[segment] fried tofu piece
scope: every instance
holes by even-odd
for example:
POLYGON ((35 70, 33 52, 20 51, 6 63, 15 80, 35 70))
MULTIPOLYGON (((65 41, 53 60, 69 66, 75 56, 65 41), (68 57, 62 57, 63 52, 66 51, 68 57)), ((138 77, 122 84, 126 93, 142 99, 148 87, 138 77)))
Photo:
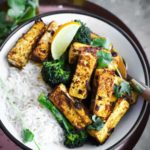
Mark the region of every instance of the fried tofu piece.
POLYGON ((113 104, 116 100, 117 99, 113 94, 113 90, 115 79, 115 72, 113 70, 105 69, 96 69, 95 74, 94 80, 94 84, 95 88, 97 87, 96 93, 94 93, 95 95, 94 99, 92 101, 91 107, 93 114, 97 115, 98 116, 104 121, 108 120, 107 119, 110 115, 113 109, 113 104))
POLYGON ((15 67, 22 68, 26 65, 29 59, 30 53, 31 55, 32 50, 35 45, 37 41, 41 36, 44 33, 45 29, 45 24, 41 21, 36 21, 34 25, 27 31, 28 32, 24 34, 23 37, 22 37, 18 40, 16 44, 9 52, 7 57, 10 64, 14 65, 15 67))
POLYGON ((112 64, 116 66, 116 69, 117 67, 120 72, 123 78, 126 79, 127 77, 127 70, 124 62, 122 57, 114 50, 111 52, 113 57, 113 61, 112 64))
POLYGON ((76 61, 78 58, 81 52, 85 51, 85 49, 90 47, 90 45, 83 44, 78 42, 74 42, 71 46, 69 50, 69 63, 72 64, 75 62, 76 62, 76 61))
POLYGON ((37 46, 36 47, 33 51, 32 55, 32 59, 36 61, 42 62, 48 57, 50 50, 50 45, 52 41, 52 37, 56 30, 57 30, 58 26, 57 22, 53 21, 48 25, 48 26, 45 32, 39 41, 37 46))
POLYGON ((98 131, 94 130, 88 130, 88 133, 98 141, 99 143, 103 144, 108 138, 111 134, 113 130, 118 124, 124 115, 125 115, 129 108, 129 102, 126 100, 122 98, 118 99, 118 100, 115 105, 115 107, 113 111, 104 125, 102 129, 98 131))
POLYGON ((92 123, 92 122, 87 113, 86 110, 82 104, 68 95, 70 94, 67 91, 66 87, 62 84, 61 84, 55 88, 53 92, 49 95, 49 98, 57 108, 61 111, 74 127, 78 129, 82 129, 86 127, 88 125, 92 123))
MULTIPOLYGON (((69 50, 69 63, 72 64, 76 62, 77 62, 78 59, 81 52, 88 52, 94 55, 96 55, 97 52, 101 50, 101 51, 105 51, 112 54, 113 58, 112 63, 107 67, 112 70, 116 70, 117 67, 120 72, 123 78, 126 79, 127 76, 127 72, 126 67, 122 58, 116 51, 116 50, 113 49, 111 52, 100 47, 90 46, 92 45, 83 44, 78 42, 74 42, 71 46, 69 50)), ((92 33, 93 34, 91 34, 93 38, 98 38, 97 35, 96 35, 92 33)))
POLYGON ((96 57, 90 53, 86 52, 82 52, 84 53, 81 53, 79 58, 78 61, 75 73, 72 80, 69 90, 69 94, 74 97, 81 99, 79 100, 86 99, 88 95, 89 84, 90 80, 91 77, 96 64, 96 57))
POLYGON ((99 47, 95 47, 90 45, 84 44, 78 42, 74 42, 71 46, 69 50, 69 63, 71 64, 75 63, 78 59, 81 52, 89 52, 95 55, 96 55, 96 52, 102 49, 99 47))

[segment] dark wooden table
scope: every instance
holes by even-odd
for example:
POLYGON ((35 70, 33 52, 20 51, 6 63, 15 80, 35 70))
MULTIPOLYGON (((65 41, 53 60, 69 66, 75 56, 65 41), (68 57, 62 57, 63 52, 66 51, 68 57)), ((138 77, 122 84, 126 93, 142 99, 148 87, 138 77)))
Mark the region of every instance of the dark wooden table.
MULTIPOLYGON (((41 13, 53 11, 58 10, 70 10, 75 9, 88 11, 89 12, 100 16, 105 18, 109 20, 120 27, 122 29, 129 35, 136 44, 143 54, 147 63, 148 65, 148 62, 145 56, 143 49, 140 44, 137 40, 136 38, 126 25, 115 16, 103 8, 92 3, 82 0, 53 0, 55 1, 49 0, 42 0, 40 1, 40 5, 39 12, 41 13), (61 6, 61 7, 58 6, 62 5, 61 6)), ((132 135, 130 135, 130 137, 121 143, 122 144, 117 145, 116 149, 127 150, 131 150, 135 145, 139 139, 144 129, 148 119, 149 115, 150 106, 148 106, 144 116, 141 122, 132 135)), ((0 130, 0 149, 3 150, 21 150, 21 148, 20 148, 9 139, 1 129, 0 130)), ((1 9, 5 10, 7 9, 5 4, 3 3, 0 3, 0 11, 1 9)), ((0 2, 2 2, 2 0, 1 0, 0 2)))

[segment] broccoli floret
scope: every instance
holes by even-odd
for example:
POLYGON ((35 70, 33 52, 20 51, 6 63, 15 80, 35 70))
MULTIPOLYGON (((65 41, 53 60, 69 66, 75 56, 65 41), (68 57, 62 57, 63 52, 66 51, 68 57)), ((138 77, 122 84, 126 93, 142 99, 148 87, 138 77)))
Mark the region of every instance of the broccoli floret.
POLYGON ((75 22, 79 22, 81 25, 81 26, 77 32, 75 36, 73 41, 76 42, 78 42, 86 44, 90 44, 91 42, 91 35, 90 37, 91 32, 89 28, 82 22, 79 20, 75 20, 75 22))
POLYGON ((88 133, 84 130, 75 130, 71 123, 65 118, 65 117, 47 97, 43 94, 41 94, 38 99, 39 103, 44 107, 45 107, 49 110, 50 110, 53 115, 56 119, 58 123, 62 126, 65 132, 64 133, 65 138, 64 145, 69 148, 73 148, 82 146, 86 141, 88 137, 87 134, 88 133))
POLYGON ((73 148, 82 146, 86 141, 87 139, 87 132, 83 130, 79 131, 74 131, 70 132, 65 135, 65 140, 64 145, 69 148, 73 148))
POLYGON ((65 64, 64 58, 62 58, 58 60, 47 61, 43 63, 43 67, 41 72, 42 74, 43 80, 47 83, 52 87, 53 87, 61 83, 67 84, 68 83, 70 79, 71 71, 69 70, 64 70, 65 64))

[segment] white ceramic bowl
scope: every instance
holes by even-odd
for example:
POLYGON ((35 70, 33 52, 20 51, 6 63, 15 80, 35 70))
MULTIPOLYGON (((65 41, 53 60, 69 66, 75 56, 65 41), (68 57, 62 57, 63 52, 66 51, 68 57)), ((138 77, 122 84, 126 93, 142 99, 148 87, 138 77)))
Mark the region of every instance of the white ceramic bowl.
MULTIPOLYGON (((53 20, 55 20, 60 24, 76 19, 80 20, 86 23, 89 28, 96 33, 105 37, 108 37, 112 42, 114 46, 124 58, 129 66, 128 73, 139 80, 143 82, 148 79, 148 68, 142 54, 134 42, 130 38, 127 34, 123 32, 120 28, 110 22, 99 17, 88 13, 72 11, 72 12, 63 11, 63 12, 48 13, 35 18, 25 23, 19 27, 8 37, 4 43, 1 48, 0 57, 0 77, 7 78, 8 72, 8 68, 9 66, 6 57, 8 52, 13 46, 18 39, 24 33, 34 24, 34 20, 40 18, 47 24, 53 20)), ((128 138, 135 130, 138 126, 144 115, 145 111, 147 107, 147 103, 143 101, 143 100, 140 96, 136 104, 132 106, 128 112, 123 118, 106 143, 98 147, 90 145, 85 145, 77 150, 89 150, 93 149, 96 150, 101 149, 101 150, 113 148, 128 138)), ((4 102, 1 98, 0 107, 0 115, 1 123, 6 131, 10 135, 14 137, 13 139, 23 147, 25 146, 22 142, 16 131, 5 115, 6 108, 5 107, 4 102)), ((68 149, 58 145, 48 145, 47 150, 51 149, 56 150, 60 149, 63 150, 68 149)), ((35 150, 35 146, 29 143, 25 145, 35 150)))

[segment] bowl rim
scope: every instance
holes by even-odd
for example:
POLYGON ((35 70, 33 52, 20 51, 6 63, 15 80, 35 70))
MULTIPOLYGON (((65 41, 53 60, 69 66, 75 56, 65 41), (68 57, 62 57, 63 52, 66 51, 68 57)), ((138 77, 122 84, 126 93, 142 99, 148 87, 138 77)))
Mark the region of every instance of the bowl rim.
MULTIPOLYGON (((9 40, 10 40, 13 35, 19 30, 23 27, 32 22, 40 19, 43 17, 49 16, 57 14, 64 14, 71 13, 76 14, 89 16, 100 20, 108 24, 114 28, 122 34, 128 41, 132 45, 138 56, 142 66, 144 72, 145 82, 148 85, 150 85, 150 71, 149 73, 150 67, 147 58, 143 49, 139 48, 139 47, 129 35, 121 28, 117 25, 111 21, 101 16, 82 10, 57 10, 59 11, 55 11, 44 13, 34 17, 26 22, 15 28, 12 32, 5 40, 1 46, 0 49, 0 53, 1 51, 7 42, 9 40)), ((133 126, 129 131, 128 133, 118 141, 107 149, 107 150, 116 148, 118 146, 122 143, 133 134, 138 127, 144 116, 145 115, 149 105, 148 102, 144 101, 142 109, 138 118, 133 126)), ((0 127, 7 136, 15 143, 23 149, 32 150, 14 137, 5 126, 1 120, 0 118, 0 127)), ((133 32, 132 34, 134 35, 133 32)))

